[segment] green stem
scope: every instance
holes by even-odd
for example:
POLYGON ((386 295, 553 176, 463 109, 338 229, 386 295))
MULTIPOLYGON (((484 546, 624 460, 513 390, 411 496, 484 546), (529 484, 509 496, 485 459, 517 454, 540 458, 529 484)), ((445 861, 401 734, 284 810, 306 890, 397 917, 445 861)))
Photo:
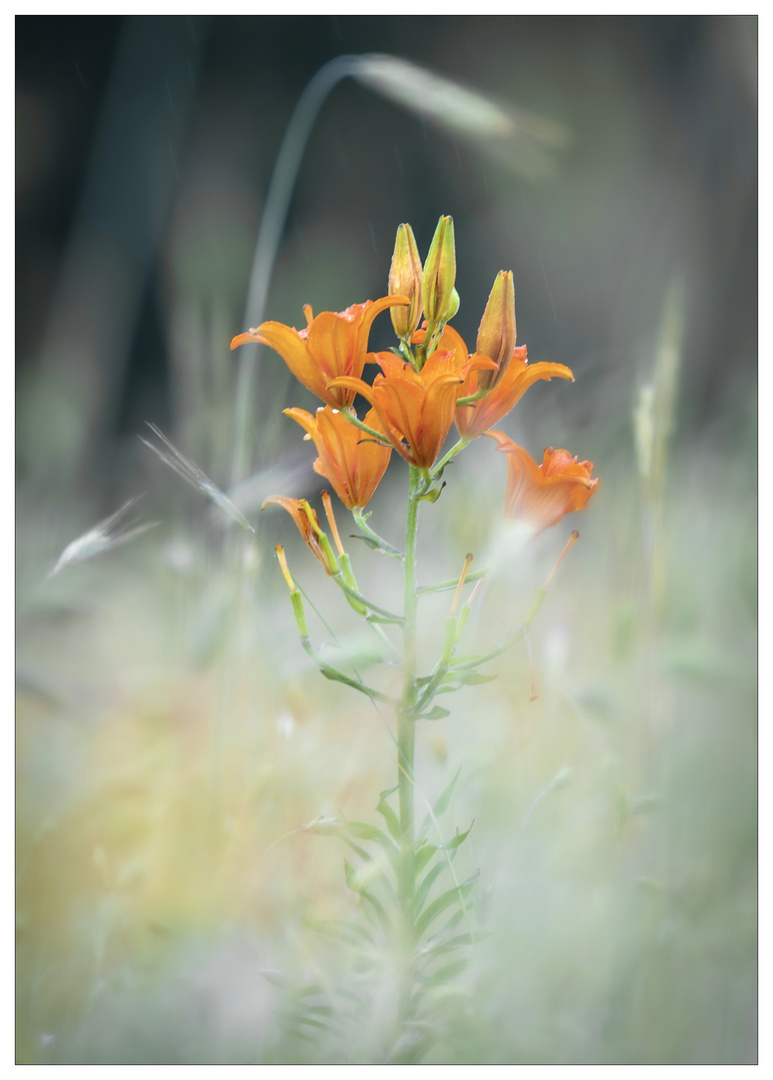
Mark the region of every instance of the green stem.
POLYGON ((369 600, 347 584, 343 579, 342 574, 336 574, 331 577, 343 592, 357 603, 361 605, 370 612, 380 616, 380 621, 398 624, 403 623, 403 617, 392 613, 369 600))
POLYGON ((468 445, 469 439, 462 437, 444 456, 432 469, 430 473, 432 480, 438 478, 445 467, 456 455, 468 445))
MULTIPOLYGON (((428 586, 419 586, 416 590, 417 596, 426 595, 431 593, 456 589, 459 583, 459 577, 428 586)), ((484 568, 468 573, 465 578, 465 582, 474 582, 486 576, 489 572, 489 568, 484 568)))
POLYGON ((500 645, 496 648, 485 654, 467 659, 461 658, 457 660, 451 659, 448 666, 455 671, 473 670, 482 664, 498 657, 524 638, 526 628, 523 627, 516 631, 508 633, 500 645))
POLYGON ((415 873, 414 770, 415 734, 417 695, 416 670, 417 614, 418 603, 415 584, 415 560, 419 502, 417 496, 421 481, 420 470, 411 465, 404 563, 404 625, 403 691, 397 718, 398 790, 401 849, 400 877, 398 885, 398 900, 401 928, 401 950, 405 961, 398 1005, 400 1020, 404 1022, 409 1019, 409 1006, 413 979, 415 873))
POLYGON ((485 397, 489 393, 490 387, 480 387, 474 394, 457 399, 457 407, 464 407, 475 403, 485 397))
POLYGON ((364 514, 361 508, 355 506, 352 510, 352 515, 357 526, 361 531, 363 535, 378 545, 378 550, 385 554, 402 559, 404 554, 391 545, 372 529, 367 523, 367 519, 371 514, 364 514))
POLYGON ((350 424, 369 435, 373 440, 386 447, 392 447, 390 440, 382 433, 368 426, 358 419, 352 407, 341 410, 342 414, 350 424))
POLYGON ((458 623, 456 618, 452 616, 447 619, 444 651, 422 693, 417 706, 417 711, 421 712, 431 704, 436 691, 445 677, 448 673, 451 658, 456 639, 458 623))

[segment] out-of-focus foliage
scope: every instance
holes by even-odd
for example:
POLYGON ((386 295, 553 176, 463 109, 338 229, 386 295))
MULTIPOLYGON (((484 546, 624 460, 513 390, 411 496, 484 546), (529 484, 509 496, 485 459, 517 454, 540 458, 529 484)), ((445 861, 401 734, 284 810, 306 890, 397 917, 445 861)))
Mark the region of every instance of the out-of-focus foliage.
MULTIPOLYGON (((422 508, 419 583, 442 580, 498 552, 500 570, 476 600, 465 639, 491 649, 523 618, 573 526, 582 533, 553 582, 525 647, 490 665, 495 681, 463 690, 447 719, 422 725, 416 750, 421 793, 431 805, 461 764, 448 828, 474 826, 455 863, 460 881, 476 872, 477 961, 437 1007, 437 1036, 426 1061, 741 1063, 756 1055, 756 21, 744 18, 467 18, 20 18, 17 22, 18 643, 17 782, 17 1059, 27 1062, 379 1061, 386 980, 370 986, 306 923, 358 917, 356 894, 345 889, 341 843, 301 828, 321 815, 373 822, 374 794, 393 783, 393 743, 386 714, 321 677, 300 648, 272 545, 283 540, 296 578, 331 624, 327 630, 308 609, 314 638, 358 653, 345 605, 281 517, 255 510, 275 490, 317 502, 311 452, 281 408, 310 408, 275 355, 260 358, 256 474, 233 499, 260 535, 245 534, 164 466, 135 438, 153 421, 220 487, 227 488, 235 383, 230 337, 246 328, 242 306, 270 171, 293 106, 316 69, 339 53, 389 53, 429 69, 569 134, 566 144, 549 143, 552 177, 534 185, 497 145, 450 134, 355 80, 340 84, 323 107, 306 151, 269 295, 270 318, 301 325, 301 304, 334 310, 384 293, 396 225, 409 219, 425 252, 439 212, 454 214, 462 305, 454 325, 472 342, 496 272, 514 270, 519 338, 532 358, 570 365, 577 383, 535 387, 503 426, 537 457, 547 436, 593 462, 602 484, 588 511, 540 537, 527 556, 507 557, 507 537, 498 537, 506 461, 476 443, 448 469, 439 502, 422 508), (145 490, 133 515, 158 527, 46 578, 74 538, 145 490)), ((359 582, 376 601, 393 601, 393 568, 350 544, 359 582)), ((432 665, 450 597, 423 598, 420 664, 432 665)), ((402 527, 390 471, 372 503, 374 527, 398 545, 402 527)))

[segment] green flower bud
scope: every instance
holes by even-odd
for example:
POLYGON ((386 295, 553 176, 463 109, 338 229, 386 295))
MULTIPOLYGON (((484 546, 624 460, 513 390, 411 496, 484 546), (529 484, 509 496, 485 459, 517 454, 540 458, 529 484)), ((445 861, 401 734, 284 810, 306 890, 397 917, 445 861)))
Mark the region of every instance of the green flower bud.
POLYGON ((455 287, 452 292, 448 310, 445 319, 446 322, 455 317, 458 312, 460 305, 460 297, 458 292, 455 287))
POLYGON ((401 224, 398 228, 389 276, 388 287, 388 296, 407 296, 410 300, 410 306, 392 307, 390 313, 395 332, 402 339, 409 338, 419 326, 422 310, 422 266, 413 232, 409 224, 401 224))
POLYGON ((491 388, 500 381, 512 357, 516 341, 516 321, 513 276, 511 271, 501 271, 495 280, 479 327, 476 345, 476 351, 492 359, 498 366, 498 370, 479 370, 478 375, 478 388, 491 388))
POLYGON ((424 311, 430 328, 447 321, 458 307, 458 294, 455 305, 453 299, 456 271, 456 263, 453 219, 449 216, 444 216, 439 220, 425 264, 423 276, 423 295, 424 311))

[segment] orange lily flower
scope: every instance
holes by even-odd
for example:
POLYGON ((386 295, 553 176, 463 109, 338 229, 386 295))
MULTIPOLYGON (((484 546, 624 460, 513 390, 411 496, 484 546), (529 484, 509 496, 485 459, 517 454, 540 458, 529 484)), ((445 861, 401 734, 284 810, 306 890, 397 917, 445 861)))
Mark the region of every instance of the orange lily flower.
MULTIPOLYGON (((313 440, 319 455, 313 466, 317 473, 329 480, 337 494, 347 508, 362 508, 368 503, 385 472, 391 455, 391 447, 381 445, 356 428, 338 411, 326 406, 317 409, 315 416, 299 408, 285 409, 284 414, 296 420, 308 433, 305 437, 313 440)), ((371 409, 363 422, 376 430, 381 430, 380 420, 375 410, 371 409)))
POLYGON ((457 399, 463 392, 464 380, 473 367, 494 367, 493 361, 483 357, 466 358, 461 366, 452 353, 438 349, 428 359, 420 372, 390 352, 372 354, 382 369, 371 386, 359 378, 343 377, 334 380, 330 385, 344 387, 360 393, 371 405, 379 417, 384 431, 395 449, 409 464, 425 469, 433 466, 453 421, 457 399))
POLYGON ((368 337, 372 323, 378 314, 390 307, 410 304, 410 299, 404 296, 388 296, 373 302, 353 305, 341 313, 323 312, 314 317, 310 304, 303 307, 308 326, 300 331, 280 323, 270 321, 233 338, 230 346, 232 350, 247 342, 255 342, 266 345, 278 352, 297 379, 309 390, 327 404, 340 409, 349 406, 354 399, 354 392, 342 389, 329 389, 330 381, 341 375, 360 377, 366 358, 368 337))
POLYGON ((287 511, 292 517, 305 543, 328 575, 338 572, 338 568, 326 537, 320 525, 316 511, 311 508, 307 500, 299 500, 282 496, 271 496, 263 502, 261 509, 271 504, 278 505, 287 511), (328 557, 319 538, 324 536, 329 554, 328 557))
MULTIPOLYGON (((511 359, 499 381, 481 400, 471 405, 457 407, 455 422, 460 435, 468 439, 474 439, 491 428, 510 412, 531 385, 540 380, 547 380, 556 377, 574 381, 572 370, 561 364, 544 362, 528 365, 526 345, 514 349, 511 359)), ((477 391, 477 376, 473 373, 468 381, 470 396, 477 391)))
POLYGON ((500 450, 507 454, 508 473, 504 509, 505 517, 525 519, 533 528, 536 534, 558 523, 566 513, 584 509, 599 483, 598 478, 591 479, 593 463, 589 461, 580 462, 566 450, 549 447, 545 450, 542 464, 538 465, 527 451, 515 443, 501 431, 488 431, 483 433, 496 441, 500 450))
MULTIPOLYGON (((486 432, 510 412, 530 386, 537 381, 557 377, 574 381, 573 371, 564 365, 546 362, 528 365, 526 345, 514 348, 511 359, 494 385, 482 399, 472 405, 457 407, 455 417, 456 427, 462 437, 471 440, 486 432)), ((446 324, 437 347, 438 351, 446 351, 452 354, 459 368, 468 360, 492 359, 477 352, 468 357, 466 344, 456 330, 446 324)), ((488 364, 472 366, 465 380, 461 397, 473 396, 479 388, 478 367, 491 370, 488 364)), ((414 335, 411 342, 421 344, 425 339, 425 330, 419 330, 414 335)), ((493 369, 497 370, 496 362, 491 361, 493 369)))

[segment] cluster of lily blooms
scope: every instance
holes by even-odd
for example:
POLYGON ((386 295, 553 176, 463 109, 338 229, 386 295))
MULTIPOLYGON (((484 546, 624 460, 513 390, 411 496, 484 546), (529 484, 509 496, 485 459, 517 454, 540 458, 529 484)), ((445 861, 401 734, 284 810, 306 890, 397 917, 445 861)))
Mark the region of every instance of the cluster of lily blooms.
MULTIPOLYGON (((526 346, 516 347, 515 301, 512 271, 498 273, 478 330, 475 352, 469 354, 464 340, 448 323, 458 309, 453 220, 441 217, 423 268, 410 224, 398 227, 386 298, 353 305, 341 313, 323 312, 314 316, 310 305, 303 307, 307 325, 302 331, 271 320, 232 339, 231 349, 249 341, 266 345, 278 352, 296 378, 325 404, 313 415, 299 407, 284 410, 317 446, 316 472, 326 478, 346 507, 358 513, 367 505, 387 469, 392 450, 425 475, 427 485, 438 476, 451 454, 437 461, 452 424, 461 436, 452 454, 480 435, 490 437, 507 457, 508 471, 504 515, 525 521, 536 533, 559 522, 565 513, 585 508, 598 483, 589 461, 579 461, 565 449, 546 448, 541 465, 496 427, 534 382, 557 377, 574 381, 571 369, 561 364, 542 362, 528 365, 526 346), (400 345, 392 351, 368 353, 368 336, 375 317, 388 308, 400 345), (370 385, 362 378, 365 363, 377 363, 381 370, 370 385), (361 421, 353 404, 358 393, 372 406, 361 421)), ((266 502, 278 504, 290 513, 309 547, 329 574, 337 570, 315 513, 305 501, 275 495, 266 502)), ((328 496, 324 501, 337 543, 338 538, 328 496)))

